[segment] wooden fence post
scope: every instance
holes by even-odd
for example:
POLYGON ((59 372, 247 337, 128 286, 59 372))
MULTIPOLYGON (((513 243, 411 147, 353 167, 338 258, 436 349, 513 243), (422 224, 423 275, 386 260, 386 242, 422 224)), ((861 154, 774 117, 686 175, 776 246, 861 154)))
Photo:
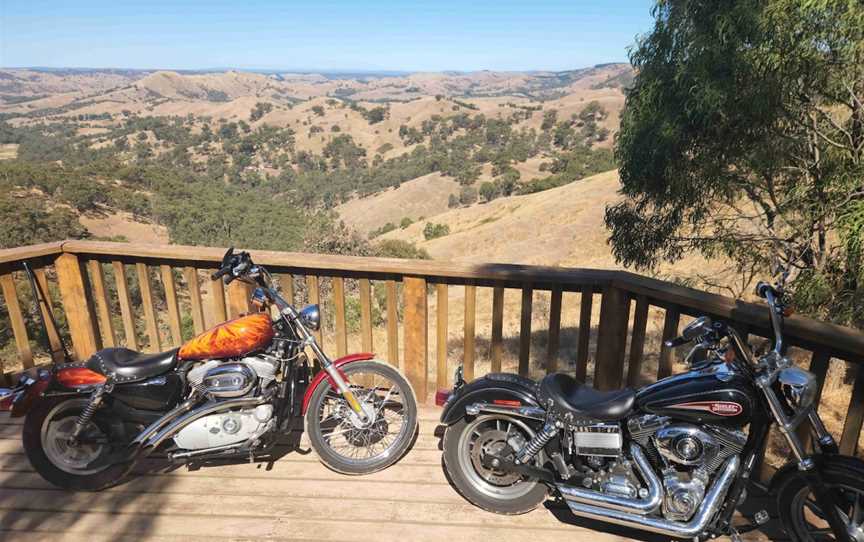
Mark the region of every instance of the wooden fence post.
POLYGON ((252 309, 250 301, 251 293, 251 286, 243 281, 235 280, 229 284, 227 289, 228 295, 228 305, 230 318, 236 318, 243 314, 251 312, 252 309))
POLYGON ((78 257, 74 254, 64 253, 56 258, 55 265, 63 307, 67 320, 72 341, 74 356, 79 360, 85 360, 99 349, 93 312, 89 303, 83 275, 78 257))
POLYGON ((629 300, 625 292, 612 286, 604 288, 602 295, 600 318, 598 333, 598 345, 595 366, 594 387, 601 390, 614 389, 620 387, 623 376, 624 361, 626 345, 626 337, 629 320, 629 300))
POLYGON ((425 403, 427 399, 428 363, 427 332, 427 305, 426 282, 424 278, 410 277, 404 277, 404 361, 405 373, 413 388, 419 403, 425 403))

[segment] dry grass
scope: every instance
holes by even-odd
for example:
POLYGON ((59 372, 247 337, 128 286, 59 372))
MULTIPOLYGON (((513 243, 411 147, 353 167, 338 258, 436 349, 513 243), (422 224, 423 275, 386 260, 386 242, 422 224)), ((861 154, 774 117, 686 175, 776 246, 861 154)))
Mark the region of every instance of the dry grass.
POLYGON ((2 144, 0 147, 0 160, 12 160, 16 158, 18 150, 19 144, 2 144))

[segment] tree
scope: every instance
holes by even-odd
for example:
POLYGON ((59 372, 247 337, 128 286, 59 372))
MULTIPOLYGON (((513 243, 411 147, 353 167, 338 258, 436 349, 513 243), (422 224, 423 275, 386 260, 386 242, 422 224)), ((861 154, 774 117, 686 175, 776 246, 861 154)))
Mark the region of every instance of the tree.
POLYGON ((495 183, 486 181, 480 185, 479 193, 485 202, 489 202, 497 198, 500 194, 497 187, 495 183))
POLYGON ((459 200, 460 204, 465 205, 470 205, 476 202, 478 198, 477 190, 470 186, 463 186, 460 191, 459 200))
POLYGON ((448 225, 444 224, 439 224, 428 222, 424 228, 423 232, 425 240, 429 240, 445 236, 450 233, 450 229, 448 225))
POLYGON ((841 0, 798 1, 788 0, 716 2, 712 0, 660 1, 654 9, 655 25, 649 34, 641 38, 630 56, 637 75, 628 93, 616 149, 625 200, 606 209, 613 250, 618 261, 644 269, 665 261, 675 261, 692 251, 729 260, 745 278, 768 273, 775 247, 781 247, 781 261, 793 269, 791 288, 799 309, 843 323, 864 325, 864 3, 841 0))

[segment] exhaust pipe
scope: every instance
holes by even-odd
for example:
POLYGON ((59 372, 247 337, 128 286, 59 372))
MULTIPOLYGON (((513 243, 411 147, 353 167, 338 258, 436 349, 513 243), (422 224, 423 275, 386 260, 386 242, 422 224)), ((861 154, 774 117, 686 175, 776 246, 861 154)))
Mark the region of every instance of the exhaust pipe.
POLYGON ((146 456, 169 438, 174 436, 182 429, 193 422, 205 416, 234 408, 245 408, 258 406, 266 401, 266 397, 229 399, 221 401, 211 401, 202 405, 196 409, 177 416, 168 423, 161 426, 157 432, 151 432, 148 436, 140 435, 135 441, 141 440, 141 453, 146 456))
POLYGON ((628 527, 639 529, 670 536, 682 538, 693 538, 704 532, 722 504, 723 500, 739 469, 740 459, 737 455, 728 460, 703 501, 701 506, 692 519, 687 522, 679 522, 653 517, 649 517, 639 514, 616 509, 578 502, 568 501, 568 506, 575 515, 628 527))
POLYGON ((643 479, 648 484, 648 495, 643 498, 630 498, 572 486, 558 486, 558 490, 572 508, 572 503, 580 503, 605 508, 630 512, 634 514, 645 515, 652 513, 661 505, 664 494, 662 482, 653 470, 641 447, 635 443, 631 443, 630 452, 643 479))

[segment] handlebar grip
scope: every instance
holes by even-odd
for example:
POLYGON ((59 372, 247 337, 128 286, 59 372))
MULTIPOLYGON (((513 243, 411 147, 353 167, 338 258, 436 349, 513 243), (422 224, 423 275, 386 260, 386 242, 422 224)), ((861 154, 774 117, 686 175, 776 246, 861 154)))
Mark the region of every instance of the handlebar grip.
POLYGON ((764 282, 759 282, 756 287, 756 295, 761 298, 766 299, 769 292, 774 294, 776 297, 776 291, 773 286, 768 283, 764 282))
POLYGON ((228 269, 224 268, 222 268, 214 272, 211 276, 211 280, 216 280, 228 273, 228 269))
POLYGON ((670 348, 681 346, 691 341, 682 336, 679 336, 672 339, 666 340, 664 343, 664 345, 670 348))

